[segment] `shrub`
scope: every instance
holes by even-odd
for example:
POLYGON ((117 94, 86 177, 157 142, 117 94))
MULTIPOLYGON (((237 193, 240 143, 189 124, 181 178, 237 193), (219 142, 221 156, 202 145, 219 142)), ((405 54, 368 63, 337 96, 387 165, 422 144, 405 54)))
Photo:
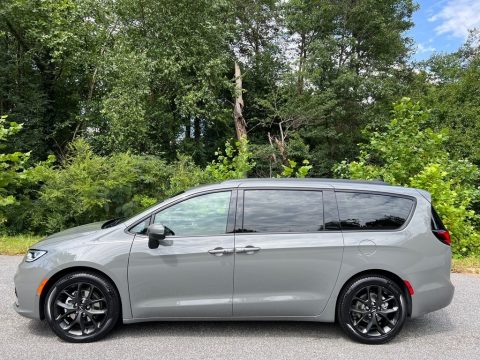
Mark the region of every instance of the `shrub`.
POLYGON ((300 165, 299 167, 297 162, 289 159, 288 162, 289 166, 283 165, 282 166, 283 169, 281 174, 277 175, 277 178, 287 177, 291 177, 304 178, 308 175, 312 168, 313 167, 308 160, 304 160, 303 159, 301 167, 300 165))
POLYGON ((254 168, 255 163, 252 159, 252 154, 249 149, 249 144, 247 138, 243 138, 240 140, 236 141, 233 146, 231 140, 225 143, 225 150, 224 155, 219 148, 215 153, 217 159, 212 161, 205 169, 208 177, 213 181, 221 181, 231 179, 243 178, 247 176, 248 172, 254 168))
POLYGON ((465 159, 458 160, 452 159, 444 146, 448 136, 448 130, 436 132, 426 126, 430 114, 417 103, 413 103, 409 98, 404 98, 399 102, 394 104, 392 120, 383 131, 377 130, 369 133, 369 142, 360 146, 360 155, 358 160, 349 163, 345 161, 336 166, 335 171, 339 176, 357 179, 381 179, 392 184, 425 189, 431 193, 434 205, 442 217, 445 224, 453 236, 453 251, 457 256, 472 255, 480 255, 480 239, 474 225, 478 218, 472 208, 473 199, 478 198, 478 189, 474 186, 479 177, 478 168, 465 159))
MULTIPOLYGON (((4 213, 5 207, 16 203, 17 201, 13 193, 13 189, 18 181, 24 176, 24 166, 29 157, 29 153, 13 152, 15 153, 4 153, 0 152, 0 224, 6 220, 6 217, 4 213)), ((0 151, 4 149, 6 145, 2 144, 8 137, 17 133, 21 130, 22 125, 11 121, 6 127, 6 122, 7 116, 0 116, 0 151)))
POLYGON ((35 197, 31 201, 31 212, 27 210, 30 223, 23 226, 37 233, 51 233, 68 227, 105 219, 132 215, 145 207, 154 203, 165 196, 164 185, 169 175, 169 168, 163 160, 153 157, 132 155, 128 153, 121 153, 106 157, 95 155, 89 145, 84 140, 78 140, 71 144, 68 155, 61 163, 54 167, 48 167, 32 173, 31 180, 36 180, 42 184, 35 197))

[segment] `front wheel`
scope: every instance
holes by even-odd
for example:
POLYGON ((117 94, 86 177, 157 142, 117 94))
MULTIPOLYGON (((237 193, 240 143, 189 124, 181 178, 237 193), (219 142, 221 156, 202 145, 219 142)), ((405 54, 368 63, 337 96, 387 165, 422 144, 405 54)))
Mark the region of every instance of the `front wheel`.
POLYGON ((71 342, 89 342, 101 339, 111 331, 118 321, 120 314, 120 303, 118 293, 110 281, 99 275, 87 272, 76 272, 60 278, 52 287, 48 293, 45 304, 46 320, 54 332, 62 339, 71 342))
POLYGON ((343 331, 354 340, 364 343, 371 344, 380 344, 385 343, 393 339, 400 331, 403 326, 406 319, 406 304, 405 297, 401 289, 394 282, 387 278, 382 276, 373 276, 369 275, 355 279, 345 286, 340 295, 337 310, 337 315, 339 323, 343 331))

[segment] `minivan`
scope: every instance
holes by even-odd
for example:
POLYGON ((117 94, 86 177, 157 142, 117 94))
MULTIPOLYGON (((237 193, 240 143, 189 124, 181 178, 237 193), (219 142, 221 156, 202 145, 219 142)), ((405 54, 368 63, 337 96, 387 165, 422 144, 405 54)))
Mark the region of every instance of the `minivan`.
POLYGON ((450 278, 451 255, 450 236, 432 205, 429 193, 423 190, 393 186, 379 182, 315 179, 240 179, 194 188, 158 204, 131 218, 84 225, 51 235, 30 248, 15 274, 16 312, 29 318, 45 319, 58 337, 71 342, 87 342, 101 339, 120 322, 126 324, 149 321, 242 320, 337 322, 347 335, 357 341, 370 344, 386 343, 397 335, 407 319, 443 308, 451 302, 454 291, 450 278))

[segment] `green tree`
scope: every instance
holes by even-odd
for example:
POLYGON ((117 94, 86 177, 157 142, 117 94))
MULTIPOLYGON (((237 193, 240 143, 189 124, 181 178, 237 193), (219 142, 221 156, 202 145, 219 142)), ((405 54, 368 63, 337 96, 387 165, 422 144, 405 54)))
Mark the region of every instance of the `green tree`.
POLYGON ((471 206, 479 194, 475 184, 478 180, 480 175, 478 168, 467 160, 453 160, 446 148, 448 130, 437 131, 428 127, 430 112, 408 98, 404 98, 394 105, 392 119, 383 130, 369 131, 369 142, 360 145, 360 154, 357 161, 348 162, 344 161, 336 167, 336 172, 343 177, 358 179, 380 179, 392 184, 425 189, 431 193, 434 204, 454 238, 453 247, 454 251, 457 255, 480 254, 480 238, 474 227, 477 217, 471 206))
POLYGON ((480 136, 480 99, 478 95, 480 91, 480 49, 479 45, 480 35, 479 31, 473 31, 463 46, 456 52, 449 54, 436 54, 424 63, 422 67, 425 81, 421 83, 417 96, 428 106, 432 108, 431 119, 431 126, 435 128, 445 127, 450 129, 448 142, 449 150, 454 157, 462 158, 467 157, 476 164, 480 166, 480 148, 477 143, 480 136))
POLYGON ((0 9, 0 112, 10 114, 12 120, 24 124, 25 131, 18 135, 10 146, 21 151, 35 149, 31 156, 35 159, 45 159, 49 153, 61 154, 73 137, 77 126, 78 118, 87 113, 84 103, 91 97, 95 82, 95 66, 101 53, 101 48, 106 32, 102 24, 108 1, 93 0, 65 1, 50 0, 40 1, 4 0, 0 9))
POLYGON ((275 122, 289 125, 290 132, 298 132, 310 151, 308 158, 317 165, 314 172, 318 175, 329 175, 333 164, 343 158, 352 158, 355 153, 355 144, 362 139, 360 130, 374 119, 381 123, 386 121, 383 110, 403 91, 404 73, 410 72, 407 62, 411 41, 404 33, 412 26, 411 16, 416 7, 411 0, 399 0, 377 1, 371 0, 349 1, 315 1, 293 0, 285 3, 284 8, 286 26, 295 55, 293 66, 295 71, 288 74, 285 83, 284 100, 275 122))

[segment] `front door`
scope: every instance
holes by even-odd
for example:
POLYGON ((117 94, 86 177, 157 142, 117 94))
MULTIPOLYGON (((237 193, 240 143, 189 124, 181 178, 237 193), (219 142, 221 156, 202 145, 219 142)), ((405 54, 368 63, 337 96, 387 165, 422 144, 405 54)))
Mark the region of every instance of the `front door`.
POLYGON ((339 229, 337 208, 333 190, 324 191, 304 189, 246 189, 239 192, 239 214, 243 205, 243 221, 241 214, 238 218, 236 242, 233 312, 234 316, 247 317, 314 316, 322 312, 333 290, 341 265, 343 249, 343 237, 339 229))
POLYGON ((145 226, 153 222, 168 227, 175 235, 166 237, 157 249, 149 249, 147 236, 143 235, 141 229, 136 228, 137 233, 133 242, 129 263, 128 277, 133 316, 137 318, 227 317, 232 315, 233 272, 234 264, 234 235, 227 232, 227 226, 235 211, 234 198, 230 190, 196 195, 174 204, 151 216, 151 220, 147 220, 145 226))

